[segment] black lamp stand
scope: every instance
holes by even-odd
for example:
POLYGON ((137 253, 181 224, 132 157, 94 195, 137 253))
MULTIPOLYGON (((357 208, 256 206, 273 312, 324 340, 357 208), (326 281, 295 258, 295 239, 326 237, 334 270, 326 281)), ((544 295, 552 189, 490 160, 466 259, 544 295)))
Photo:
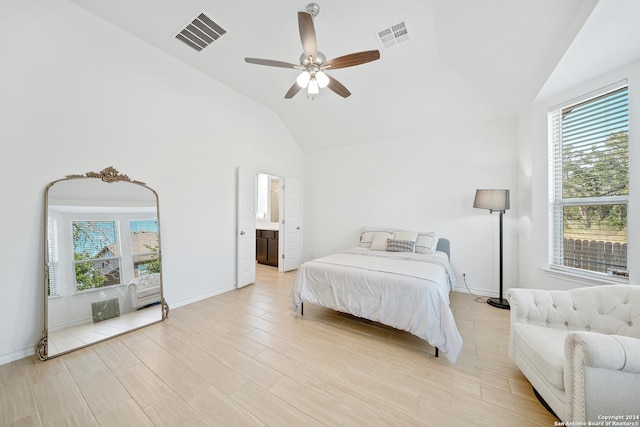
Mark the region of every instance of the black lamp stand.
POLYGON ((492 306, 503 309, 510 309, 509 301, 503 298, 503 217, 504 211, 500 211, 499 216, 500 230, 499 239, 500 243, 499 250, 499 298, 488 298, 487 303, 492 306))

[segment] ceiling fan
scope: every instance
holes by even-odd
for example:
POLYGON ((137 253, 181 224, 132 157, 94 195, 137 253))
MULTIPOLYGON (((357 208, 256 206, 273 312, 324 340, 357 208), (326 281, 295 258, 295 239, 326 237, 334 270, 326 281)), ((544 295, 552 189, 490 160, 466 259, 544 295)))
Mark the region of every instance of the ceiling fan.
POLYGON ((362 51, 327 60, 324 54, 317 50, 317 41, 313 19, 318 15, 320 8, 316 3, 310 3, 306 8, 306 12, 298 12, 298 22, 303 51, 299 59, 300 65, 286 62, 255 58, 244 58, 247 63, 276 67, 298 69, 303 71, 285 95, 285 99, 290 99, 298 93, 301 89, 306 88, 308 97, 312 97, 319 93, 319 89, 327 87, 339 95, 345 98, 351 95, 350 91, 338 81, 324 72, 326 71, 358 65, 373 61, 380 58, 379 50, 362 51))

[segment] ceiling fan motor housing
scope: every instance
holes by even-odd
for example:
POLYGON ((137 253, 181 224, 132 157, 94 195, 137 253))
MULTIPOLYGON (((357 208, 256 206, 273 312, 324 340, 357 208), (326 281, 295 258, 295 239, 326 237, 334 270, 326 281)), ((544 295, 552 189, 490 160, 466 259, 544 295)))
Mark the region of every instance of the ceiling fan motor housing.
MULTIPOLYGON (((326 60, 326 56, 321 52, 320 51, 316 51, 316 57, 312 59, 314 64, 319 66, 323 64, 326 60)), ((307 67, 312 64, 311 59, 306 57, 304 51, 300 56, 300 64, 305 67, 307 67)))

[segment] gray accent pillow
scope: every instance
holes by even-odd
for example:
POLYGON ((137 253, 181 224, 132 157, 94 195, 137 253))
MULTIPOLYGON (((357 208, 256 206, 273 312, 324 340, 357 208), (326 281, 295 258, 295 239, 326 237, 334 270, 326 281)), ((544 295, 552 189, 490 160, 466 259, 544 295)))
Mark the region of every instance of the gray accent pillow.
POLYGON ((414 252, 414 248, 415 242, 408 240, 403 240, 387 239, 387 246, 386 250, 390 252, 414 252))

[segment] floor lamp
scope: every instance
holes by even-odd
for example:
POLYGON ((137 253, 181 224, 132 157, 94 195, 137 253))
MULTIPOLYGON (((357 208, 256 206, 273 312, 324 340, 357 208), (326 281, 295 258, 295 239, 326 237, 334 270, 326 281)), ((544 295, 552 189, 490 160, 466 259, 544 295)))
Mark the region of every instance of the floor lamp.
POLYGON ((510 206, 509 190, 505 189, 478 189, 476 191, 473 208, 489 209, 490 213, 499 212, 500 233, 499 236, 500 245, 499 254, 499 298, 488 298, 487 303, 492 306, 504 309, 511 309, 507 300, 503 298, 503 215, 510 206))

